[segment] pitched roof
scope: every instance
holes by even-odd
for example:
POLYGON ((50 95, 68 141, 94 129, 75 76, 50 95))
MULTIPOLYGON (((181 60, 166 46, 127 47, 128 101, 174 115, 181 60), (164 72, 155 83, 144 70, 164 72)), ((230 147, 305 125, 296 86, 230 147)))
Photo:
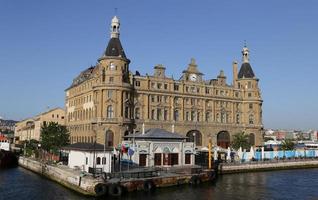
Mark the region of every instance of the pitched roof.
POLYGON ((118 56, 124 58, 126 58, 126 56, 123 48, 119 39, 120 38, 111 38, 109 41, 108 45, 104 54, 104 56, 116 56, 116 57, 118 56))
MULTIPOLYGON (((62 149, 66 150, 70 150, 87 151, 104 151, 104 145, 97 143, 93 144, 95 143, 73 143, 75 144, 71 144, 62 148, 62 149)), ((105 147, 105 150, 107 151, 111 151, 114 150, 110 147, 105 147)))
POLYGON ((186 137, 176 133, 169 132, 163 129, 155 128, 154 129, 150 129, 146 130, 144 134, 143 134, 139 132, 134 134, 129 134, 131 135, 124 136, 124 138, 128 138, 143 139, 178 139, 180 140, 188 138, 186 137))
POLYGON ((242 63, 240 70, 238 74, 238 78, 254 78, 255 76, 255 75, 250 64, 247 62, 243 62, 245 63, 242 63))

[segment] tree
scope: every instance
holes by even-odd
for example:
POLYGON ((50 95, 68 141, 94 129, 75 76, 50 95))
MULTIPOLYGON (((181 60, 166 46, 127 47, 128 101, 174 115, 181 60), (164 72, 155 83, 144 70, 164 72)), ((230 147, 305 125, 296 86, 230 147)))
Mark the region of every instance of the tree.
POLYGON ((54 122, 49 122, 48 124, 44 124, 41 128, 41 145, 42 149, 47 150, 45 151, 51 152, 57 155, 60 148, 69 144, 69 133, 65 126, 59 125, 58 123, 54 122))
POLYGON ((231 145, 232 147, 233 148, 237 150, 241 147, 244 149, 248 149, 252 146, 251 145, 249 142, 249 136, 244 133, 245 132, 241 132, 236 134, 235 134, 231 145))
POLYGON ((295 146, 294 142, 290 139, 285 139, 283 142, 282 140, 281 149, 285 151, 286 150, 294 150, 295 146))

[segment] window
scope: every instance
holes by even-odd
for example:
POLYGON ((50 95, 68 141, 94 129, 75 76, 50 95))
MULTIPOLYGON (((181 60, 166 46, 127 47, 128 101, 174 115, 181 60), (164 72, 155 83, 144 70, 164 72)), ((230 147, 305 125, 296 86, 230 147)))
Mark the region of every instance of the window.
POLYGON ((157 88, 160 89, 162 88, 162 84, 161 83, 157 83, 157 88))
POLYGON ((249 109, 253 109, 253 104, 251 103, 249 103, 249 109))
POLYGON ((129 118, 129 107, 127 106, 125 106, 125 118, 129 118))
POLYGON ((179 112, 180 111, 176 110, 174 112, 174 119, 175 121, 179 121, 179 112))
POLYGON ((88 157, 86 157, 86 161, 85 162, 87 166, 88 164, 88 157))
POLYGON ((239 96, 238 92, 235 92, 235 97, 238 97, 239 96))
POLYGON ((236 124, 239 124, 240 122, 240 114, 236 114, 236 124))
POLYGON ((135 119, 140 119, 140 108, 136 107, 138 108, 135 108, 135 119))
POLYGON ((156 110, 152 109, 151 114, 151 119, 154 120, 155 118, 155 111, 156 110))
POLYGON ((248 93, 248 97, 252 97, 252 94, 250 93, 248 93))
POLYGON ((199 123, 200 119, 200 112, 198 112, 197 115, 197 120, 199 123))
POLYGON ((151 97, 151 102, 155 102, 155 96, 153 94, 151 97))
POLYGON ((209 88, 206 88, 205 92, 206 90, 206 94, 209 94, 210 91, 209 88))
POLYGON ((253 115, 249 115, 249 124, 254 124, 254 116, 253 115))
POLYGON ((168 110, 164 110, 164 120, 167 120, 168 118, 168 110))
POLYGON ((106 133, 105 138, 106 138, 105 142, 106 146, 111 147, 113 146, 113 141, 114 135, 112 131, 111 130, 107 130, 106 133))
POLYGON ((54 114, 52 114, 52 118, 54 118, 54 114))
POLYGON ((191 111, 191 121, 194 121, 195 117, 195 112, 193 111, 191 111))
POLYGON ((59 118, 59 115, 57 113, 57 118, 59 118))
POLYGON ((175 84, 174 86, 174 90, 177 91, 179 90, 179 85, 175 84))
POLYGON ((140 85, 140 81, 136 81, 135 84, 135 86, 139 87, 140 85))
POLYGON ((195 99, 191 99, 191 105, 195 105, 195 99))
POLYGON ((248 87, 249 89, 252 88, 252 85, 250 81, 248 83, 248 87))
POLYGON ((157 98, 157 102, 161 102, 161 96, 158 95, 157 98))
POLYGON ((103 69, 102 72, 102 82, 105 82, 105 69, 103 69))
POLYGON ((114 77, 109 77, 109 82, 112 83, 114 82, 114 77))
POLYGON ((108 98, 112 98, 113 94, 113 91, 112 90, 108 90, 107 92, 107 96, 108 98))
POLYGON ((112 105, 109 105, 107 108, 107 118, 113 118, 114 117, 114 113, 112 105))
POLYGON ((103 157, 102 160, 102 164, 105 165, 106 163, 106 157, 103 157))
POLYGON ((158 108, 157 111, 157 120, 161 120, 162 116, 162 112, 161 109, 158 108))
POLYGON ((217 91, 216 89, 216 95, 220 94, 219 93, 218 89, 217 91))
POLYGON ((98 157, 96 159, 96 164, 99 165, 101 164, 101 159, 102 158, 98 157))
POLYGON ((164 89, 168 89, 168 85, 166 84, 164 84, 164 89))

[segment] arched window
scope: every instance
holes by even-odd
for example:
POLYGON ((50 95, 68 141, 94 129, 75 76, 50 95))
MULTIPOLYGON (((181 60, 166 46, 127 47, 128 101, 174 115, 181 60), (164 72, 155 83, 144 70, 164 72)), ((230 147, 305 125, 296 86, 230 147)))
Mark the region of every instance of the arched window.
POLYGON ((251 113, 251 115, 249 115, 249 124, 254 124, 254 117, 251 113))
POLYGON ((96 164, 99 165, 101 164, 101 159, 102 158, 98 157, 96 159, 96 164))
POLYGON ((201 133, 197 130, 193 130, 189 131, 186 135, 188 138, 185 140, 188 142, 196 142, 194 143, 198 146, 201 146, 202 144, 202 137, 201 133))
POLYGON ((135 109, 135 119, 140 119, 140 108, 138 107, 136 108, 135 109))
POLYGON ((102 160, 102 164, 105 165, 106 163, 106 157, 103 157, 102 160))
POLYGON ((106 146, 111 147, 113 146, 113 141, 114 135, 112 131, 111 130, 107 130, 106 132, 105 143, 106 146))
POLYGON ((112 105, 109 105, 107 108, 107 118, 113 118, 114 116, 113 108, 112 105))

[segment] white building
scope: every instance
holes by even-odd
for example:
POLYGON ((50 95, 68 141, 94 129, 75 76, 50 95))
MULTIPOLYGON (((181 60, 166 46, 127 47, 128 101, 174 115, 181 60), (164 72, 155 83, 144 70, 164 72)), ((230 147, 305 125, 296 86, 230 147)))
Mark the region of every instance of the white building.
POLYGON ((125 141, 122 142, 123 145, 128 147, 135 152, 133 154, 130 158, 127 153, 123 155, 123 159, 130 159, 136 164, 146 167, 159 166, 167 167, 172 166, 177 166, 194 165, 194 149, 195 147, 193 142, 186 142, 187 137, 161 129, 150 129, 142 133, 131 134, 124 137, 125 141))
POLYGON ((97 171, 109 173, 111 172, 112 156, 113 152, 111 151, 113 150, 108 147, 104 148, 104 145, 91 143, 75 143, 63 148, 64 152, 68 154, 68 166, 73 169, 80 169, 83 171, 91 173, 94 168, 94 165, 97 170, 97 171))

